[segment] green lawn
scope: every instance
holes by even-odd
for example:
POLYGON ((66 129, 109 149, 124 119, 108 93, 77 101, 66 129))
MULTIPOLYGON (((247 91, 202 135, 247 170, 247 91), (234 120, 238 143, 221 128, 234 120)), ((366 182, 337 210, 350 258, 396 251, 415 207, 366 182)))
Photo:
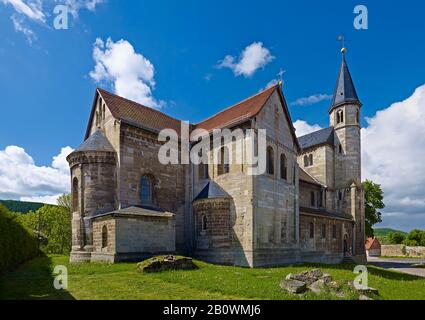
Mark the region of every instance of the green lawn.
MULTIPOLYGON (((109 265, 95 264, 69 265, 67 256, 49 256, 35 259, 14 272, 3 275, 0 279, 0 299, 72 299, 85 300, 100 299, 113 300, 127 299, 131 300, 148 299, 259 299, 336 299, 331 293, 325 293, 319 296, 311 293, 301 297, 283 293, 279 287, 280 280, 290 273, 295 273, 310 269, 319 267, 325 272, 330 273, 338 282, 345 283, 354 279, 353 266, 328 266, 308 265, 254 270, 234 267, 217 266, 195 261, 201 269, 190 271, 175 271, 156 274, 141 274, 136 269, 136 264, 123 264, 109 265), (52 271, 56 265, 64 265, 68 267, 69 275, 68 291, 58 291, 53 288, 53 280, 52 271)), ((380 299, 425 299, 425 279, 386 270, 369 266, 369 285, 380 290, 380 299)), ((351 294, 348 298, 355 299, 357 295, 351 294)))

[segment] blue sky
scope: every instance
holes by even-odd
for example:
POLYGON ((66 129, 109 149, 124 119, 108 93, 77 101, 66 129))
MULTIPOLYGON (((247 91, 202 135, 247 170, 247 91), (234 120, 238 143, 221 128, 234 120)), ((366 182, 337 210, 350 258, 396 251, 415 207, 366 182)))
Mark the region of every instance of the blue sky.
MULTIPOLYGON (((54 30, 53 0, 0 0, 0 86, 2 94, 2 124, 0 128, 0 151, 12 146, 23 148, 37 166, 52 167, 52 157, 58 155, 64 146, 77 147, 82 141, 95 89, 98 85, 113 91, 113 83, 105 81, 97 84, 90 75, 96 64, 93 58, 93 45, 98 38, 106 42, 109 37, 115 43, 122 39, 132 45, 136 53, 142 55, 154 66, 154 88, 151 95, 158 101, 164 101, 162 111, 177 118, 197 122, 236 102, 256 93, 274 79, 281 68, 286 70, 284 92, 288 103, 314 95, 329 95, 333 93, 341 58, 339 50, 341 45, 336 39, 341 32, 346 36, 347 60, 360 97, 363 103, 363 126, 368 127, 366 117, 374 118, 377 112, 411 96, 415 90, 424 84, 425 65, 423 61, 425 25, 423 15, 425 4, 421 1, 316 1, 170 1, 131 1, 105 0, 92 7, 82 0, 66 0, 76 3, 76 15, 70 18, 69 30, 54 30), (273 59, 250 76, 237 76, 228 68, 217 68, 218 62, 228 55, 238 58, 245 48, 260 41, 273 59), (359 4, 367 5, 369 15, 369 30, 357 30, 353 27, 354 7, 359 4), (43 13, 43 18, 38 19, 18 11, 17 2, 25 3, 34 11, 43 13), (21 31, 17 30, 14 20, 18 20, 21 31)), ((329 99, 310 105, 291 105, 290 110, 294 121, 303 120, 311 125, 328 126, 329 99)), ((417 203, 422 208, 414 217, 425 229, 425 204, 417 203)), ((396 222, 387 225, 407 228, 396 222)), ((46 196, 48 192, 37 194, 46 196)))

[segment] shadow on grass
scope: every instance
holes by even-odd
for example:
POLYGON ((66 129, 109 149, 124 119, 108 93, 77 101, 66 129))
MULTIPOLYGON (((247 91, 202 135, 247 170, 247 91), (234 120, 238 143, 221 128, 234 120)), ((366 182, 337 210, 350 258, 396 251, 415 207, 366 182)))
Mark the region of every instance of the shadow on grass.
POLYGON ((6 273, 0 276, 0 300, 75 300, 71 294, 64 290, 56 290, 54 287, 54 278, 53 274, 54 266, 51 258, 45 255, 43 255, 26 263, 13 272, 6 273))

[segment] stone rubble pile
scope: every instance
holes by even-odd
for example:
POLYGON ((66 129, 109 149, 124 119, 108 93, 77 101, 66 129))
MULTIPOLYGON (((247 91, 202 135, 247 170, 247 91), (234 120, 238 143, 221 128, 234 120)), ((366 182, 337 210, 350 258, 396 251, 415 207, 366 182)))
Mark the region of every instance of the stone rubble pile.
MULTIPOLYGON (((281 289, 294 294, 302 294, 309 291, 314 293, 319 294, 325 291, 330 291, 338 297, 341 298, 346 298, 346 295, 343 291, 341 286, 333 279, 331 275, 324 273, 319 269, 315 269, 313 270, 306 271, 296 274, 288 274, 285 279, 281 281, 280 285, 281 289)), ((366 295, 373 294, 379 295, 378 290, 371 288, 356 289, 351 281, 348 286, 351 288, 358 291, 361 300, 373 300, 366 295)))

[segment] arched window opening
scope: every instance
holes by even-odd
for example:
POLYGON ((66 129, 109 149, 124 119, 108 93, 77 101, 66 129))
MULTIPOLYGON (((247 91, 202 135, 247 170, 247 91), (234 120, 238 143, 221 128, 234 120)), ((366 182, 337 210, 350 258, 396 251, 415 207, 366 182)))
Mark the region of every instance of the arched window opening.
POLYGON ((280 167, 281 179, 287 180, 288 179, 288 175, 287 160, 285 155, 283 154, 281 154, 280 161, 280 167))
POLYGON ((140 196, 142 205, 152 205, 153 201, 152 181, 148 176, 143 176, 141 179, 140 196))
POLYGON ((342 154, 343 153, 343 149, 342 144, 339 144, 339 154, 342 154))
POLYGON ((72 208, 73 212, 75 212, 79 211, 79 191, 78 193, 79 185, 78 180, 76 177, 73 179, 72 188, 72 208))
POLYGON ((344 112, 343 110, 339 110, 337 113, 337 124, 345 122, 344 121, 344 112))
POLYGON ((316 206, 316 197, 315 192, 312 191, 310 194, 311 200, 311 206, 314 207, 316 206))
POLYGON ((270 145, 267 149, 267 173, 270 175, 274 175, 274 151, 272 147, 270 145))
POLYGON ((202 231, 207 231, 207 226, 208 228, 207 223, 207 219, 206 215, 203 215, 202 218, 202 222, 201 220, 202 226, 202 231))
POLYGON ((220 177, 220 175, 228 174, 230 172, 229 155, 229 151, 227 147, 224 146, 220 149, 217 169, 217 173, 220 177))
POLYGON ((325 239, 326 239, 326 224, 323 224, 322 227, 322 238, 325 239))
POLYGON ((337 237, 337 229, 336 225, 333 225, 332 233, 333 237, 333 239, 336 239, 337 237))
POLYGON ((339 201, 342 201, 343 199, 343 194, 341 190, 339 190, 338 193, 338 197, 339 201))
POLYGON ((309 165, 312 166, 314 165, 314 159, 312 153, 309 157, 309 165))
POLYGON ((108 246, 108 229, 106 225, 104 225, 102 229, 102 249, 107 248, 108 246))
POLYGON ((360 113, 357 109, 356 115, 356 119, 357 123, 360 123, 360 113))
POLYGON ((314 239, 314 224, 312 223, 311 222, 309 227, 310 231, 309 229, 310 232, 310 239, 314 239))
POLYGON ((307 155, 305 155, 304 158, 304 167, 308 167, 309 165, 309 159, 307 155))
POLYGON ((208 169, 209 171, 208 167, 208 164, 202 164, 202 162, 199 166, 199 179, 207 179, 209 178, 208 169))

